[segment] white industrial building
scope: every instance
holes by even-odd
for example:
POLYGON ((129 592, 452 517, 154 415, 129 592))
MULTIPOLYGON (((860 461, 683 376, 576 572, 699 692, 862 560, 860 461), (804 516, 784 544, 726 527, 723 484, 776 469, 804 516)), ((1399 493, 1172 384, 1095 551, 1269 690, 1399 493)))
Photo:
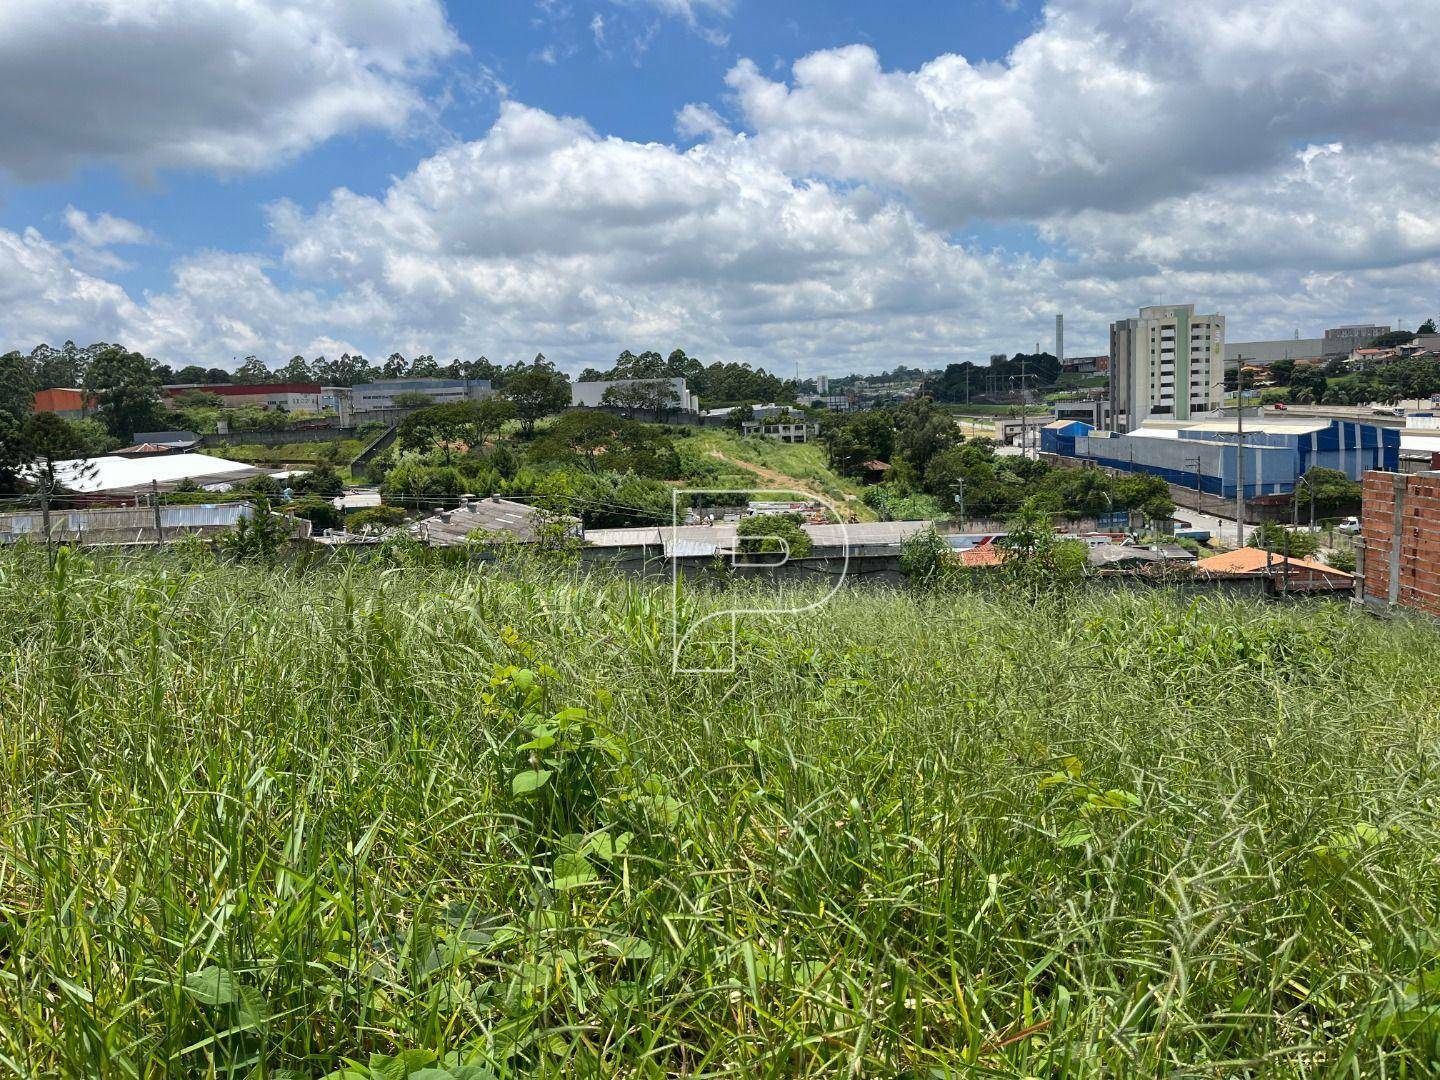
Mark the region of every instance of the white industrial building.
POLYGON ((423 394, 429 398, 432 405, 450 404, 468 400, 481 400, 494 394, 491 383, 486 380, 474 380, 431 378, 388 380, 358 384, 349 389, 349 410, 358 414, 397 409, 396 398, 404 394, 423 394))
POLYGON ((639 390, 655 387, 659 394, 668 398, 664 406, 665 411, 699 413, 699 398, 690 389, 683 377, 651 379, 584 381, 571 384, 571 407, 597 408, 610 404, 605 398, 608 391, 615 390, 619 394, 632 389, 639 390))
POLYGON ((235 484, 263 475, 275 475, 274 471, 203 454, 162 454, 133 458, 118 456, 105 456, 82 460, 58 462, 55 467, 57 485, 66 491, 78 494, 111 497, 125 497, 149 493, 153 490, 170 491, 187 481, 205 490, 224 490, 235 484))

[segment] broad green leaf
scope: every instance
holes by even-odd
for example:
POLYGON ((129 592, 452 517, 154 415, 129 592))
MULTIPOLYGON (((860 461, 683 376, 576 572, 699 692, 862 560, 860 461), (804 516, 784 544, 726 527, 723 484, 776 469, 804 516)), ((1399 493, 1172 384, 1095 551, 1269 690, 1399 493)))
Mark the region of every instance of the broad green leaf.
POLYGON ((583 854, 575 853, 566 853, 556 857, 554 865, 554 888, 562 890, 578 887, 596 880, 597 876, 593 866, 583 854))
POLYGON ((615 936, 604 942, 616 955, 620 960, 640 960, 652 958, 655 950, 649 941, 633 936, 615 936))
POLYGON ((239 1007, 238 1017, 240 1026, 246 1028, 256 1028, 264 1026, 268 1022, 270 1015, 269 1004, 259 990, 249 986, 243 985, 238 987, 239 1007))
POLYGON ((1093 838, 1092 832, 1081 822, 1076 821, 1069 824, 1062 832, 1057 841, 1060 847, 1065 848, 1081 847, 1093 838))
MULTIPOLYGON (((497 1080, 496 1074, 487 1067, 475 1065, 451 1065, 448 1070, 448 1075, 457 1080, 497 1080)), ((416 1080, 417 1075, 411 1079, 416 1080)))
POLYGON ((512 791, 516 796, 532 794, 549 781, 553 773, 547 770, 530 770, 517 774, 514 778, 512 784, 512 791))
POLYGON ((374 1080, 407 1080, 416 1071, 431 1065, 437 1060, 437 1056, 433 1051, 417 1049, 404 1051, 399 1054, 392 1056, 373 1054, 370 1060, 370 1071, 374 1080))
POLYGON ((198 1002, 205 1005, 216 1006, 237 1003, 240 999, 240 993, 237 982, 231 972, 214 966, 186 975, 184 984, 186 992, 198 1002))

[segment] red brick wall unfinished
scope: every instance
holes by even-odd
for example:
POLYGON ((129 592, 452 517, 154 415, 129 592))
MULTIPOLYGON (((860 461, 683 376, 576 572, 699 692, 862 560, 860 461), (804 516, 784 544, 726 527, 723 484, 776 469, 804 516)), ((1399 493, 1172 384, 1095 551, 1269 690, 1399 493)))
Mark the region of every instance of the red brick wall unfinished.
POLYGON ((1364 593, 1367 603, 1380 606, 1397 605, 1440 617, 1440 473, 1405 475, 1370 471, 1363 479, 1364 593), (1400 515, 1398 534, 1396 527, 1397 503, 1400 515), (1398 546, 1398 566, 1393 557, 1398 546))

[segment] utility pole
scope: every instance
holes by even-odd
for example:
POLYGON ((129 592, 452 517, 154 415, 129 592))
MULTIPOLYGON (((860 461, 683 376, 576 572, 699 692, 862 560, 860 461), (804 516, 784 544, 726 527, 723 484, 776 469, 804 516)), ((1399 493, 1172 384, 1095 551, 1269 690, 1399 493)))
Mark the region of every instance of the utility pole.
POLYGON ((958 491, 954 499, 958 505, 958 522, 963 525, 967 519, 965 505, 965 485, 964 476, 958 477, 958 491))
POLYGON ((1237 417, 1237 486, 1236 490, 1237 546, 1241 548, 1245 547, 1245 483, 1243 415, 1244 403, 1244 357, 1238 357, 1239 367, 1237 371, 1237 390, 1238 394, 1237 417))
POLYGON ((55 562, 51 526, 50 503, 50 468, 42 478, 40 486, 40 494, 42 513, 42 522, 49 568, 53 571, 55 562))
MULTIPOLYGON (((1025 389, 1026 369, 1026 360, 1022 355, 1022 369, 1020 379, 1021 413, 1022 427, 1021 454, 1022 458, 1028 458, 1028 413, 1025 389)), ((1039 343, 1037 342, 1035 351, 1039 352, 1039 343)))
POLYGON ((151 479, 151 498, 155 528, 157 536, 157 544, 164 545, 164 537, 161 506, 157 480, 151 479))

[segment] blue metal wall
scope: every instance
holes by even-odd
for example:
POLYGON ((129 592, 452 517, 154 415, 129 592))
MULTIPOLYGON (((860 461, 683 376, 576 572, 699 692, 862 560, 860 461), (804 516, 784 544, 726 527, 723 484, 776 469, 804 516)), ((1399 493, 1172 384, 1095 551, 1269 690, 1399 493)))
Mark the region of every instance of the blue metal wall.
MULTIPOLYGON (((1335 469, 1358 481, 1367 470, 1399 470, 1400 431, 1352 421, 1335 421, 1325 428, 1306 434, 1256 431, 1245 436, 1245 497, 1293 493, 1297 478, 1316 467, 1335 469)), ((1072 437, 1066 429, 1042 431, 1042 449, 1121 471, 1143 472, 1161 477, 1171 484, 1193 490, 1197 486, 1193 458, 1200 458, 1200 490, 1218 497, 1234 498, 1237 486, 1237 448, 1231 435, 1228 442, 1222 432, 1180 430, 1178 439, 1146 436, 1099 437, 1087 430, 1072 437)))

